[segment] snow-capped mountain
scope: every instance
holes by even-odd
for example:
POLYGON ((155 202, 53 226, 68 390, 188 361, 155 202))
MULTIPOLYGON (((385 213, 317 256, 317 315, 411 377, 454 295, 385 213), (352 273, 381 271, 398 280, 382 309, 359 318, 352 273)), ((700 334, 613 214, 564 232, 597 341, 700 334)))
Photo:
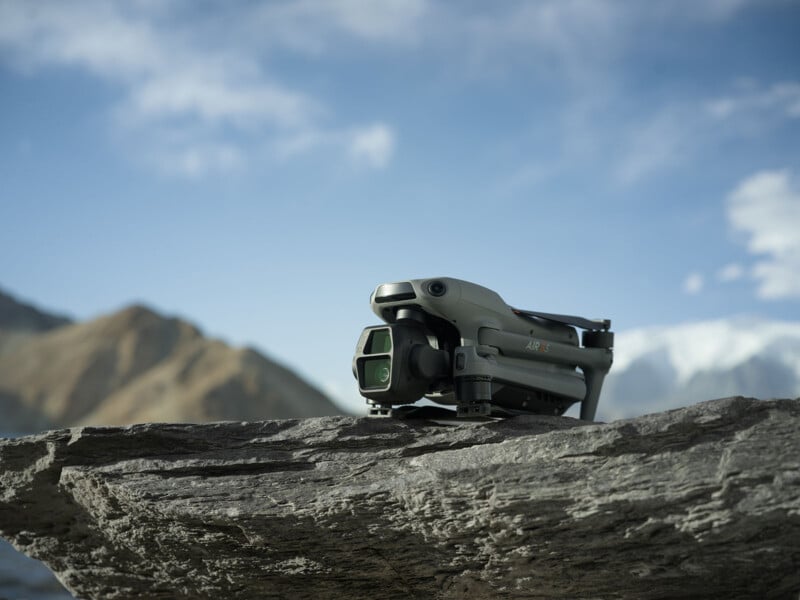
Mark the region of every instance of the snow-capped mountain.
POLYGON ((604 386, 597 417, 605 421, 673 408, 715 398, 738 395, 766 398, 800 397, 800 322, 778 322, 752 318, 741 317, 663 327, 652 327, 616 333, 614 364, 604 386))

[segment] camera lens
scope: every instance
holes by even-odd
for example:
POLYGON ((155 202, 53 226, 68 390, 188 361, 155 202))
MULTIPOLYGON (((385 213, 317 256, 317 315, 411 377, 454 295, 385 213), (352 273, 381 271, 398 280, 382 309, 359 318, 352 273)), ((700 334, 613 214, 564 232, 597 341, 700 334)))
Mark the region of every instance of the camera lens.
POLYGON ((390 368, 385 365, 378 369, 377 374, 377 378, 381 383, 385 383, 389 380, 390 372, 390 368))
POLYGON ((381 358, 377 359, 371 359, 364 362, 364 377, 363 388, 368 389, 381 388, 386 386, 390 380, 391 372, 391 360, 388 358, 381 358))
POLYGON ((433 296, 438 297, 442 296, 446 293, 447 289, 443 281, 435 280, 428 283, 427 288, 428 293, 433 296))
POLYGON ((391 335, 389 329, 377 329, 371 333, 370 337, 366 345, 365 352, 367 354, 374 354, 387 353, 391 351, 391 335))

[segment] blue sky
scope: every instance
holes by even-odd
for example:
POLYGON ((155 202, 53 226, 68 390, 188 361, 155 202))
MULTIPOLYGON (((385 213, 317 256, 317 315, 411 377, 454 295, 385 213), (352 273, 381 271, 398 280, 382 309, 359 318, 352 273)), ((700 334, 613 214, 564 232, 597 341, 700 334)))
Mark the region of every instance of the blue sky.
POLYGON ((480 3, 425 0, 300 0, 292 2, 10 2, 0 0, 0 287, 33 302, 86 319, 138 301, 197 322, 209 335, 256 347, 294 368, 343 401, 362 406, 349 367, 359 330, 375 321, 368 304, 369 293, 380 282, 440 275, 463 278, 493 288, 515 307, 611 318, 617 331, 742 315, 784 320, 800 318, 800 2, 731 0, 649 2, 586 0, 480 3))

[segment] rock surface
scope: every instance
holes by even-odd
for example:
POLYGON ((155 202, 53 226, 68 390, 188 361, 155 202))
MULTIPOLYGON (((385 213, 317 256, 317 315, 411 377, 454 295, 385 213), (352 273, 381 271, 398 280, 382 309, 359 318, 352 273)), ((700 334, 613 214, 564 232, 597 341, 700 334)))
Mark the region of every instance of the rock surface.
POLYGON ((149 424, 123 428, 75 428, 0 443, 0 534, 24 552, 46 562, 68 588, 81 598, 706 598, 798 598, 800 582, 800 400, 761 401, 734 398, 608 424, 589 424, 567 418, 523 416, 505 421, 458 424, 345 417, 204 425, 149 424))

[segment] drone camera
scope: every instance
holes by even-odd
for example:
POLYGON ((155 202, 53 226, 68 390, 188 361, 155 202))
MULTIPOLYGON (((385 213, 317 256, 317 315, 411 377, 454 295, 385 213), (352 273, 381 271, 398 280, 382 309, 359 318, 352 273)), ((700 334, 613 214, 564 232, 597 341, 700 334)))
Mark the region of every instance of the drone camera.
POLYGON ((359 382, 361 394, 381 404, 405 404, 426 394, 437 380, 447 376, 449 372, 448 354, 431 346, 425 326, 415 319, 407 317, 385 326, 368 327, 363 331, 358 343, 354 363, 354 372, 359 382))

